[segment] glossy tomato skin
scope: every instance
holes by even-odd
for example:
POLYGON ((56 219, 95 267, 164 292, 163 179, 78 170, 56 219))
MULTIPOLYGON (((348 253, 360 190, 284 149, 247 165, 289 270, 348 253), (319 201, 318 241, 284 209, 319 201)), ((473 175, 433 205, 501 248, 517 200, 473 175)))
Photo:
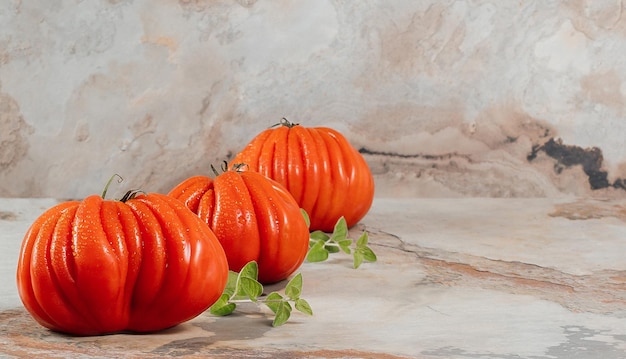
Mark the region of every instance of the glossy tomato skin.
POLYGON ((64 202, 46 211, 32 224, 23 241, 17 267, 17 282, 19 294, 24 305, 38 323, 52 330, 77 335, 98 335, 123 331, 150 332, 168 328, 193 318, 205 310, 218 299, 226 285, 228 270, 225 254, 214 234, 194 214, 173 198, 160 194, 141 194, 125 202, 104 200, 99 196, 90 196, 81 201, 64 202))
POLYGON ((347 140, 342 134, 332 128, 318 127, 311 128, 285 123, 281 126, 265 130, 255 137, 231 162, 233 164, 244 163, 251 169, 275 180, 285 186, 299 204, 310 215, 310 229, 331 232, 338 219, 343 216, 350 228, 363 218, 370 208, 374 197, 374 178, 364 158, 347 140))
POLYGON ((253 260, 257 262, 259 271, 258 281, 265 284, 277 282, 288 277, 302 264, 308 250, 309 234, 308 228, 300 209, 295 201, 285 188, 276 182, 256 172, 228 170, 212 179, 205 176, 196 176, 186 179, 170 191, 169 195, 181 200, 191 211, 196 213, 214 232, 225 250, 231 270, 239 272, 244 265, 253 260))

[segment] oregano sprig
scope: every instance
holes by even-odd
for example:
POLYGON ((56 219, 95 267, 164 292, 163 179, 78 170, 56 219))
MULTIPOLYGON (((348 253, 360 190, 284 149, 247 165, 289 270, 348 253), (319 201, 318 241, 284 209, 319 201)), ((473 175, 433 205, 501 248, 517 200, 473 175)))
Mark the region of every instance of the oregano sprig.
MULTIPOLYGON (((356 270, 364 261, 375 262, 377 259, 376 255, 368 245, 368 234, 365 230, 358 239, 354 241, 348 237, 348 228, 345 218, 342 216, 335 224, 333 232, 330 236, 324 232, 319 230, 314 231, 310 233, 309 250, 305 259, 309 262, 319 262, 327 260, 330 254, 342 251, 353 256, 353 265, 356 270)), ((307 220, 306 213, 303 212, 307 220)))
POLYGON ((293 309, 291 303, 294 303, 295 309, 307 315, 313 315, 312 309, 307 301, 301 297, 303 280, 300 272, 290 280, 286 286, 284 296, 275 291, 264 297, 262 284, 258 282, 258 265, 254 260, 245 265, 239 273, 229 271, 228 281, 225 290, 218 300, 211 306, 209 310, 211 314, 219 316, 229 315, 236 309, 237 303, 244 302, 252 302, 261 303, 267 306, 275 315, 272 324, 275 327, 282 325, 289 319, 293 309))

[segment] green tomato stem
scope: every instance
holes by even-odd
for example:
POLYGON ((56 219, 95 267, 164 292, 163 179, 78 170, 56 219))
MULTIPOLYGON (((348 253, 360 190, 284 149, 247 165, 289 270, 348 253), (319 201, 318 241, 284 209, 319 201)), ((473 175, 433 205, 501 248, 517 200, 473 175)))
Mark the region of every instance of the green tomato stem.
POLYGON ((107 182, 103 190, 101 197, 105 200, 108 189, 112 182, 115 177, 118 177, 118 183, 120 183, 124 180, 123 179, 119 174, 115 174, 111 176, 107 182))

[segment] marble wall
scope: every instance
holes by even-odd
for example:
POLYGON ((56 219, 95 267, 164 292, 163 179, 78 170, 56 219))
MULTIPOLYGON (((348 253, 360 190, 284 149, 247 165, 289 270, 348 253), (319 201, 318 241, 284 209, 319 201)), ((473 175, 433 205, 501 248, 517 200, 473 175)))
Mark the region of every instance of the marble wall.
POLYGON ((376 176, 378 196, 621 196, 626 193, 626 120, 626 23, 622 0, 525 1, 247 0, 110 0, 106 1, 50 0, 0 2, 0 196, 73 198, 99 192, 113 172, 125 177, 124 186, 162 192, 192 174, 209 174, 208 166, 231 156, 258 132, 284 118, 310 126, 330 126, 342 131, 365 156, 376 176))

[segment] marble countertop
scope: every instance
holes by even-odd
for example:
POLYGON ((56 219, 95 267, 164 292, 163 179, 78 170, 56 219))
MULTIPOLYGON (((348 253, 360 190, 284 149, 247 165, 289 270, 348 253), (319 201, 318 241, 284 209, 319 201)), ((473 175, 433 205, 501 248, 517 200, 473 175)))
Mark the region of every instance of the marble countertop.
MULTIPOLYGON (((89 358, 189 357, 194 358, 486 358, 536 359, 575 358, 626 358, 626 203, 568 198, 552 199, 395 199, 377 198, 370 213, 352 232, 354 239, 363 229, 369 232, 371 246, 378 256, 378 263, 364 263, 359 269, 351 269, 351 258, 338 254, 323 263, 305 263, 300 270, 304 278, 303 296, 311 305, 315 315, 311 317, 295 312, 283 327, 271 328, 271 313, 254 304, 242 304, 230 317, 215 317, 206 313, 185 324, 156 334, 142 335, 121 334, 79 338, 61 335, 44 329, 34 322, 22 307, 15 285, 15 267, 23 234, 34 219, 57 201, 50 199, 0 199, 0 357, 89 358)), ((279 284, 265 290, 281 289, 279 284)))

